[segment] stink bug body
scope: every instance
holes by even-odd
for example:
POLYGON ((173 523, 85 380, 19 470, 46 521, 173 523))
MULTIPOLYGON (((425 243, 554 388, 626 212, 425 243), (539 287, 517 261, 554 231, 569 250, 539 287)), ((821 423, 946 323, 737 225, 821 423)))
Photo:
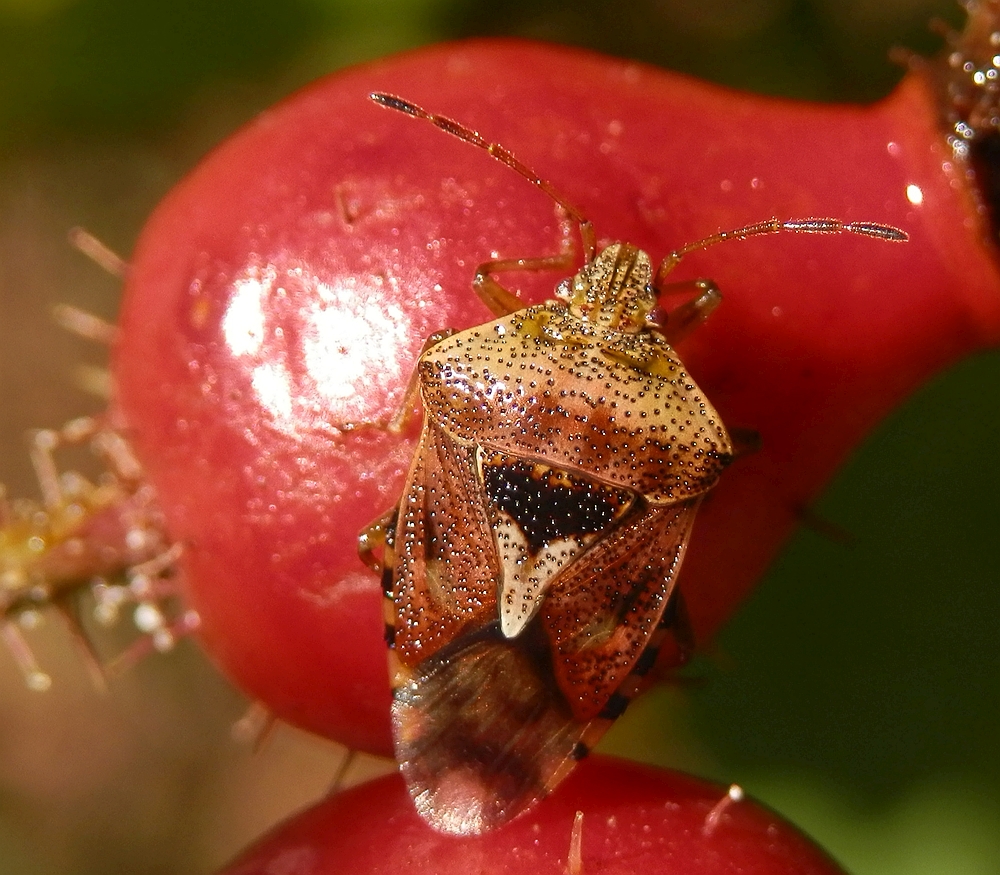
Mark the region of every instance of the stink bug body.
POLYGON ((424 412, 422 433, 398 508, 361 533, 360 555, 384 574, 396 756, 419 813, 437 830, 470 835, 496 827, 523 811, 556 786, 620 714, 654 662, 665 630, 671 624, 680 643, 688 640, 676 583, 697 508, 734 456, 734 441, 670 345, 704 319, 722 299, 709 281, 683 284, 693 298, 659 322, 653 315, 668 274, 686 253, 727 240, 778 232, 855 233, 884 240, 906 240, 905 233, 884 225, 827 219, 773 220, 714 235, 671 252, 655 271, 647 254, 626 242, 597 250, 593 227, 579 210, 508 151, 460 124, 390 95, 372 94, 373 101, 430 123, 485 150, 547 193, 580 230, 584 264, 573 277, 558 283, 555 300, 529 308, 494 278, 504 270, 570 269, 575 256, 569 244, 557 256, 489 262, 478 269, 472 286, 498 318, 477 328, 433 335, 421 356, 397 428, 419 390, 424 412))

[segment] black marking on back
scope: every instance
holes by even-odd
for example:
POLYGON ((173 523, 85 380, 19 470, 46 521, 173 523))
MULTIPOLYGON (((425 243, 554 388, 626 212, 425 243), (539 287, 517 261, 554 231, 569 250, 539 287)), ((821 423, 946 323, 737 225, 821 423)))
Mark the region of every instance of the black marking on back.
POLYGON ((617 512, 634 497, 628 490, 604 486, 560 469, 504 457, 502 462, 495 457, 483 463, 483 478, 486 494, 498 509, 514 519, 525 535, 530 553, 535 555, 555 539, 570 537, 578 538, 605 530, 613 521, 617 512))

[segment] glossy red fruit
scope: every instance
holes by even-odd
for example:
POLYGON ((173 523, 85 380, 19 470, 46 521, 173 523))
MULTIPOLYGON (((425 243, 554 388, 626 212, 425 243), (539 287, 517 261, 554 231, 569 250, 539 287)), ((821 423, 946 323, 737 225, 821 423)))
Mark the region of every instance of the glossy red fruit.
POLYGON ((457 838, 432 831, 416 814, 400 777, 393 775, 334 796, 285 823, 240 856, 220 875, 257 875, 282 871, 299 875, 333 875, 337 873, 436 873, 442 875, 488 872, 498 875, 624 875, 666 873, 673 875, 719 875, 731 872, 756 875, 841 875, 841 868, 779 816, 748 800, 734 802, 726 798, 728 789, 676 773, 596 756, 581 764, 544 806, 498 830, 473 838, 457 838), (579 858, 570 850, 574 819, 577 811, 583 812, 579 858))
MULTIPOLYGON (((434 129, 369 103, 372 89, 401 94, 499 139, 586 211, 602 241, 627 240, 658 256, 708 233, 771 217, 825 216, 890 223, 909 232, 911 243, 897 246, 859 238, 791 235, 727 244, 686 258, 673 278, 712 277, 724 292, 725 304, 680 350, 688 367, 729 425, 758 429, 764 449, 732 466, 701 512, 681 580, 699 641, 710 637, 746 594, 834 469, 884 413, 933 372, 1000 337, 1000 277, 962 178, 951 169, 928 87, 911 74, 888 99, 870 108, 813 106, 734 93, 635 64, 551 46, 489 40, 432 48, 330 76, 271 110, 211 154, 156 210, 133 256, 115 358, 115 410, 160 494, 171 535, 183 543, 188 600, 201 615, 203 644, 231 678, 280 717, 360 748, 388 751, 388 699, 378 579, 355 558, 356 532, 396 500, 413 445, 376 429, 344 425, 387 420, 396 410, 423 339, 445 325, 460 328, 489 318, 468 287, 476 265, 490 257, 551 254, 559 243, 559 220, 546 196, 484 154, 434 129)), ((529 302, 548 297, 559 276, 513 276, 529 302)))

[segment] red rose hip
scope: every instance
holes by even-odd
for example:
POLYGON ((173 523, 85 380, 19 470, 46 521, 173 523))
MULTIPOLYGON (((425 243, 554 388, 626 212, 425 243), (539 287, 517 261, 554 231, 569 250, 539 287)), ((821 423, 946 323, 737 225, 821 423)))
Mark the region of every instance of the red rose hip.
MULTIPOLYGON (((423 340, 434 331, 483 323, 490 315, 468 289, 475 267, 494 257, 536 257, 558 251, 561 223, 547 198, 489 157, 369 104, 370 90, 402 93, 500 140, 579 205, 607 239, 628 241, 656 256, 721 229, 770 218, 816 215, 885 222, 910 233, 907 246, 881 246, 859 238, 786 235, 720 247, 687 257, 674 278, 712 277, 726 298, 710 322, 681 345, 679 354, 727 424, 758 430, 763 449, 735 464, 703 507, 680 581, 698 640, 709 638, 753 584, 831 472, 882 415, 928 376, 971 350, 996 342, 1000 325, 1000 281, 970 194, 949 166, 929 87, 913 74, 886 101, 871 107, 820 107, 738 94, 637 65, 550 46, 504 42, 474 42, 430 49, 330 76, 265 114, 210 155, 158 208, 139 242, 129 274, 115 364, 115 413, 159 493, 171 537, 182 543, 187 597, 201 617, 202 642, 228 675, 282 718, 363 749, 388 750, 388 698, 378 580, 356 558, 357 531, 397 501, 413 441, 353 424, 386 421, 397 411, 423 340)), ((510 279, 528 302, 544 300, 561 277, 532 273, 510 279)))

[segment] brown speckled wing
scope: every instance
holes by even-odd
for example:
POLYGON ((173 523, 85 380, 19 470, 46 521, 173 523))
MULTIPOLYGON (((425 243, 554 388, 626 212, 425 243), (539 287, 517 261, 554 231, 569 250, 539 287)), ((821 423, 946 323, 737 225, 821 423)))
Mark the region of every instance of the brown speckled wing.
POLYGON ((392 590, 395 617, 394 645, 398 658, 407 665, 429 657, 471 625, 481 625, 495 619, 498 570, 493 536, 487 518, 476 472, 475 449, 458 443, 432 422, 425 425, 400 506, 394 541, 395 557, 392 590))
POLYGON ((656 632, 670 598, 699 498, 673 506, 657 506, 594 482, 592 493, 579 475, 563 478, 555 468, 521 463, 496 455, 480 456, 480 465, 503 474, 508 491, 486 486, 488 512, 496 517, 500 505, 527 544, 540 551, 572 534, 576 543, 585 543, 540 590, 540 608, 510 635, 496 609, 489 623, 470 626, 430 657, 408 664, 393 660, 393 723, 397 758, 418 811, 435 829, 458 834, 476 834, 505 823, 551 791, 599 739, 635 693, 662 634, 656 632), (605 515, 604 530, 595 523, 605 515))
POLYGON ((675 505, 657 506, 644 504, 586 553, 582 560, 568 567, 553 583, 541 608, 541 618, 553 651, 554 675, 577 720, 584 722, 599 716, 613 721, 621 712, 635 691, 623 691, 622 686, 648 648, 671 597, 689 537, 701 496, 675 505))

